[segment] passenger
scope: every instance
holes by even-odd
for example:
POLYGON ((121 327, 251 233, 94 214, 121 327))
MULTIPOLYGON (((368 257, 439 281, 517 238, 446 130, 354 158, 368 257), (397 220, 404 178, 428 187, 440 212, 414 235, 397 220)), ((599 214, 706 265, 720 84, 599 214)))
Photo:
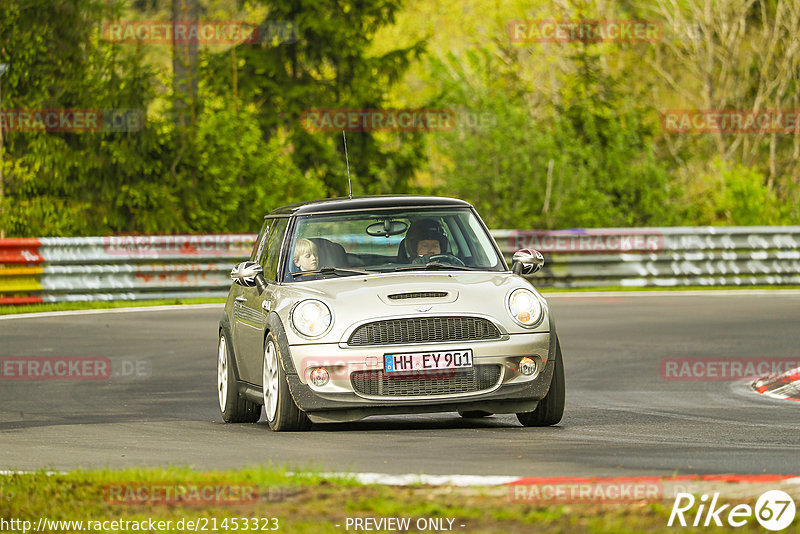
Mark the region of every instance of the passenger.
POLYGON ((317 247, 313 242, 308 239, 299 239, 295 246, 293 258, 294 264, 302 271, 313 271, 318 269, 318 256, 317 247))

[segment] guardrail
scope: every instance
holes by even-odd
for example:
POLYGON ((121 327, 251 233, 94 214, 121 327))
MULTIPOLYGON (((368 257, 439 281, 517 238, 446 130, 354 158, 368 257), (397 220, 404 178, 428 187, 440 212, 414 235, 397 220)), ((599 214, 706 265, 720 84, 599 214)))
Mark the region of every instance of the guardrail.
POLYGON ((237 235, 122 236, 104 237, 20 239, 0 239, 0 304, 101 300, 130 300, 205 297, 224 297, 230 285, 229 273, 232 265, 250 255, 255 235, 237 235))
MULTIPOLYGON (((780 227, 693 227, 538 231, 528 230, 497 230, 492 233, 508 259, 519 248, 535 248, 545 255, 545 268, 532 277, 540 287, 551 288, 618 286, 640 287, 651 286, 775 285, 800 284, 800 226, 780 227)), ((229 273, 232 266, 249 255, 255 234, 233 235, 127 236, 71 238, 0 239, 0 304, 100 300, 127 300, 226 296, 230 284, 229 273)))
POLYGON ((642 287, 651 286, 671 287, 678 286, 731 286, 800 284, 800 226, 775 227, 694 227, 587 229, 549 231, 545 232, 533 231, 499 230, 492 233, 506 255, 520 248, 535 248, 545 255, 545 268, 535 275, 542 287, 571 288, 610 286, 642 287))

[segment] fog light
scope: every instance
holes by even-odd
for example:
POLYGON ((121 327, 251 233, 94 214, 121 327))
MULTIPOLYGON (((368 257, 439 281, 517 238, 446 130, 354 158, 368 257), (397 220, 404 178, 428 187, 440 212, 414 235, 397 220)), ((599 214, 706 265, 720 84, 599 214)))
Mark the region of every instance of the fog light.
POLYGON ((536 362, 533 358, 527 357, 523 357, 519 363, 519 369, 522 374, 528 376, 532 375, 536 372, 537 368, 536 362))
POLYGON ((328 383, 329 379, 329 373, 324 367, 320 367, 313 370, 310 375, 311 380, 314 385, 319 387, 323 386, 328 383))

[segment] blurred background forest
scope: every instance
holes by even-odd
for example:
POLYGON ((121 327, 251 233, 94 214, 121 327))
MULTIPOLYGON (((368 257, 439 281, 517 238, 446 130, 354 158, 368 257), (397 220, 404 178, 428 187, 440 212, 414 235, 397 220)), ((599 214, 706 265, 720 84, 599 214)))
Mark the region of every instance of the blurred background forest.
POLYGON ((405 0, 124 0, 5 0, 0 3, 0 62, 10 65, 2 80, 2 109, 140 109, 147 117, 141 130, 122 132, 62 132, 4 131, 0 227, 7 236, 51 236, 255 232, 264 213, 290 202, 345 195, 348 187, 340 132, 309 132, 301 126, 302 112, 313 108, 427 108, 456 110, 459 121, 450 131, 350 132, 348 146, 355 194, 440 194, 472 201, 491 228, 547 229, 585 227, 800 224, 800 133, 666 133, 658 112, 679 109, 800 110, 800 3, 795 0, 559 0, 405 0), (261 25, 289 20, 294 32, 255 43, 182 45, 109 42, 102 26, 111 21, 242 20, 261 25), (509 38, 508 23, 524 19, 635 19, 661 22, 664 36, 655 42, 579 42, 515 43, 509 38))

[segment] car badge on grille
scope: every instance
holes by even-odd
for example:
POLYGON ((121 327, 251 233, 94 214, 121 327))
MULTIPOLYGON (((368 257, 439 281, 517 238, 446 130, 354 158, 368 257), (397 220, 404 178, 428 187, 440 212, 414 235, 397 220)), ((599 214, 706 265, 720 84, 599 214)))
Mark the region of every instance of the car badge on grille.
POLYGON ((415 310, 419 312, 426 312, 432 309, 432 306, 430 305, 421 305, 415 307, 415 310))

